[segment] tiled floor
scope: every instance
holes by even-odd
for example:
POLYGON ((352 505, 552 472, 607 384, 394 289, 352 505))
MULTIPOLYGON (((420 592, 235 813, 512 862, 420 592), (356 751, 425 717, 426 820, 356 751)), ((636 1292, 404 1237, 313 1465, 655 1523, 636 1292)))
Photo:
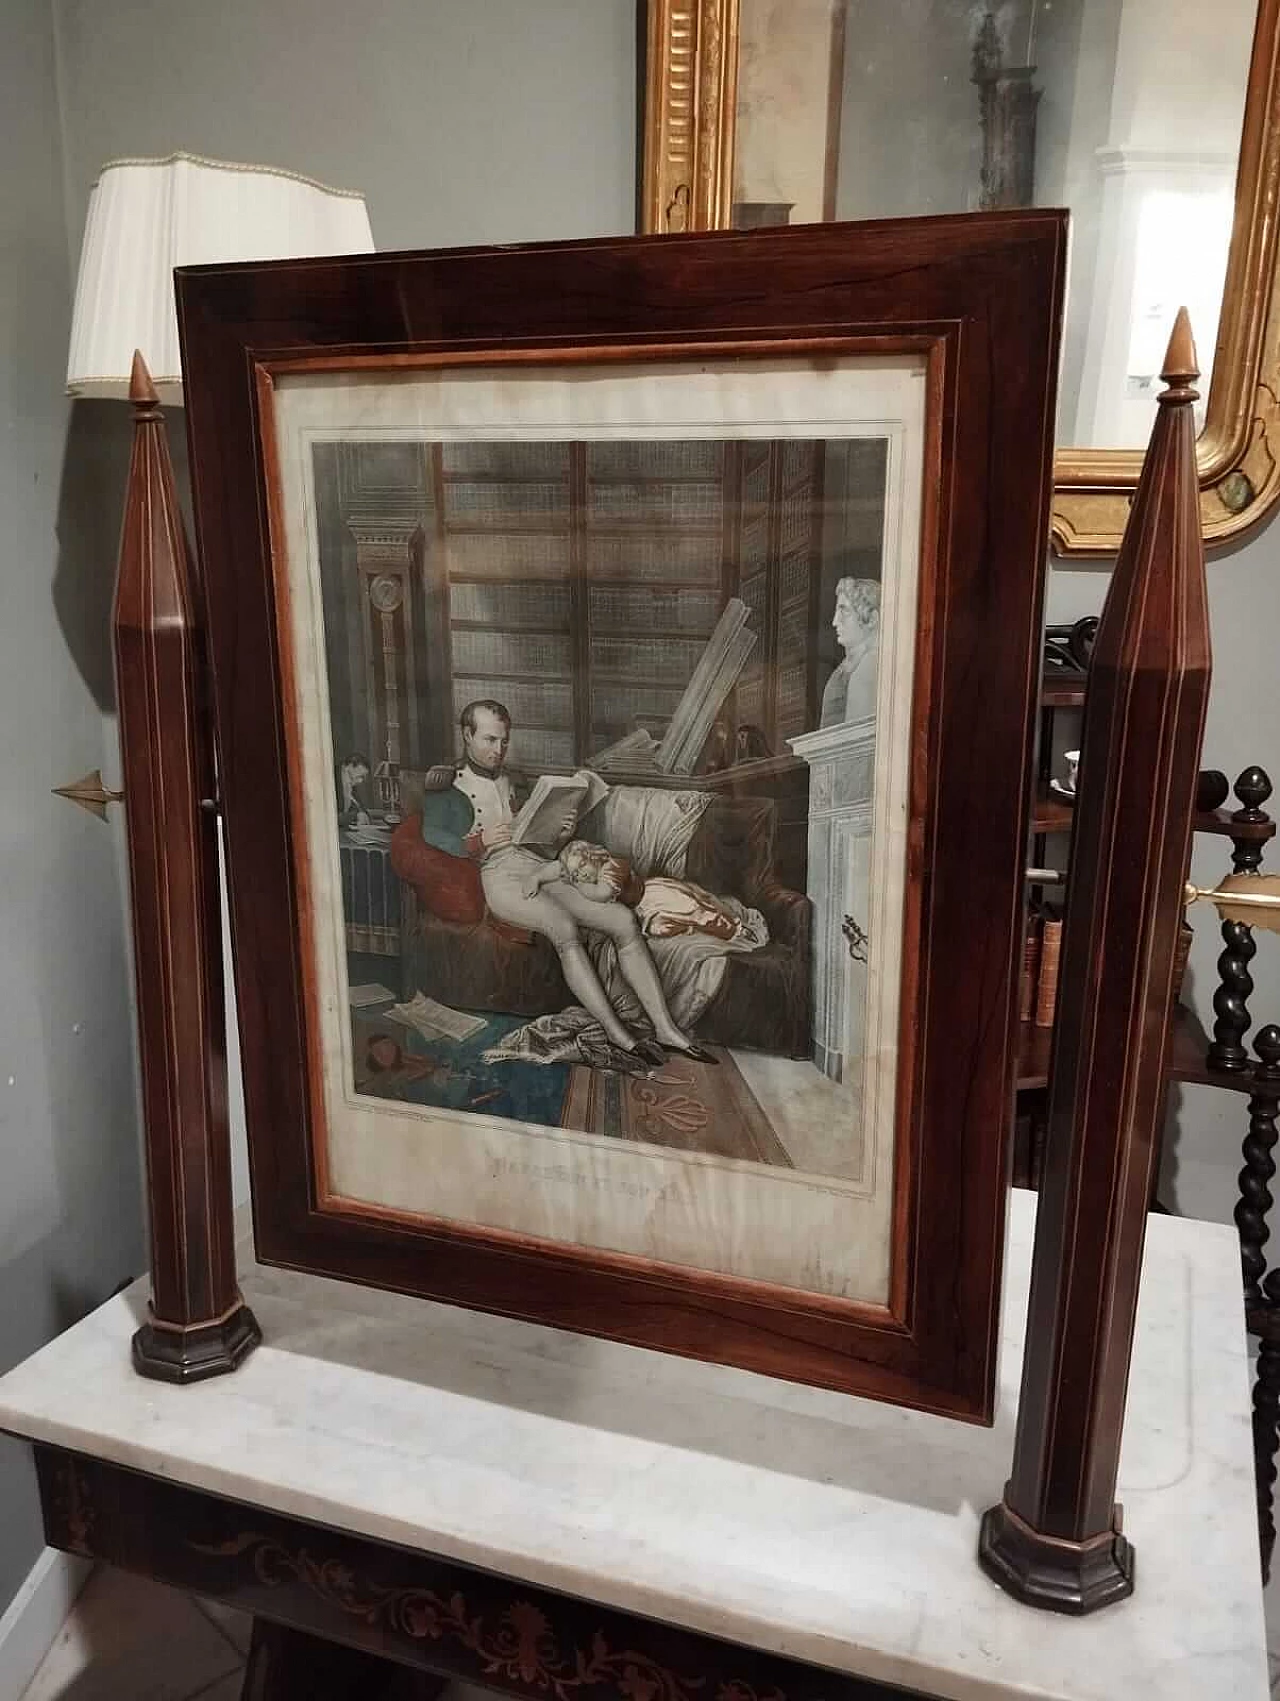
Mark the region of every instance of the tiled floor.
MULTIPOLYGON (((251 1627, 249 1617, 211 1600, 200 1599, 108 1567, 99 1567, 86 1585, 41 1668, 23 1696, 23 1701, 239 1701, 251 1627)), ((497 1701, 492 1692, 455 1682, 444 1689, 440 1701, 497 1701)))
POLYGON ((198 1701, 239 1701, 250 1625, 246 1616, 110 1568, 100 1568, 90 1579, 41 1668, 26 1691, 22 1701, 198 1701))

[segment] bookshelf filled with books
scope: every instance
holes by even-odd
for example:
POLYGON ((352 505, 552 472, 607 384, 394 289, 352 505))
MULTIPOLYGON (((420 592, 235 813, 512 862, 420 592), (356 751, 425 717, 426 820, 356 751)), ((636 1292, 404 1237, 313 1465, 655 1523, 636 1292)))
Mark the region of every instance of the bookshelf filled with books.
POLYGON ((437 729, 442 754, 454 750, 456 716, 469 701, 488 698, 505 703, 519 728, 519 761, 535 772, 545 767, 570 767, 577 761, 581 712, 575 669, 581 593, 574 570, 573 467, 568 442, 471 442, 434 445, 435 546, 428 554, 429 581, 446 639, 434 656, 437 678, 447 675, 450 689, 434 692, 435 703, 449 706, 449 723, 437 729))
POLYGON ((798 766, 786 741, 820 724, 823 688, 843 656, 831 626, 838 582, 879 579, 888 447, 883 439, 688 439, 443 441, 431 444, 351 441, 318 446, 328 504, 321 517, 324 549, 351 565, 334 578, 326 620, 334 716, 344 751, 368 753, 392 790, 398 770, 417 771, 457 754, 459 712, 468 701, 494 698, 512 712, 512 765, 530 772, 571 772, 628 740, 624 766, 677 780, 713 777, 748 763, 798 766), (350 603, 363 615, 366 641, 359 651, 340 636, 352 627, 350 603))
POLYGON ((718 441, 596 442, 575 446, 582 463, 581 559, 586 588, 584 649, 590 682, 583 761, 640 728, 661 739, 706 648, 732 586, 727 566, 726 531, 728 496, 725 486, 726 446, 718 441))
MULTIPOLYGON (((518 731, 512 759, 534 771, 592 762, 624 741, 628 765, 644 767, 662 741, 675 739, 678 760, 656 766, 681 775, 698 772, 714 724, 724 761, 786 754, 786 739, 817 724, 821 684, 838 657, 820 609, 835 590, 821 581, 820 550, 832 522, 823 505, 824 461, 832 446, 810 441, 727 442, 691 440, 444 444, 434 450, 433 546, 426 551, 427 572, 447 642, 438 647, 433 666, 448 669, 453 713, 473 699, 491 697, 508 704, 518 731), (742 617, 726 631, 726 616, 741 605, 742 617)), ((877 539, 883 511, 883 466, 868 464, 864 528, 877 539)), ((839 445, 837 477, 849 485, 848 461, 884 456, 881 446, 839 445)), ((848 532, 860 513, 857 496, 843 502, 840 522, 848 532)))

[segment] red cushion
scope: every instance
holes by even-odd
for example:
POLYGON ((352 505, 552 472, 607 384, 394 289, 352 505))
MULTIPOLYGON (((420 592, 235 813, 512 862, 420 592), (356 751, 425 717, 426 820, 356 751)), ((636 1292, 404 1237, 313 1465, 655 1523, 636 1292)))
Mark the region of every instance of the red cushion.
POLYGON ((478 866, 467 857, 456 857, 425 843, 421 837, 421 813, 413 813, 397 826, 392 835, 390 858, 395 873, 414 888, 420 901, 429 912, 441 920, 465 924, 479 923, 485 915, 485 904, 478 866))

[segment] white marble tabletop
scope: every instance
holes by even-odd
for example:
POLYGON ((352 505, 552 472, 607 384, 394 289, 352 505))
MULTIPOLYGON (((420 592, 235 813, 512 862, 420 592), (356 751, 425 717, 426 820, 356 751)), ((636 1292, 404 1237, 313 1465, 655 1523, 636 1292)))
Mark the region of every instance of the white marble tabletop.
POLYGON ((235 1375, 183 1389, 141 1380, 130 1370, 129 1338, 143 1310, 142 1286, 116 1297, 0 1381, 0 1428, 265 1507, 404 1544, 749 1645, 948 1698, 1030 1697, 1098 1701, 1144 1694, 1163 1701, 1261 1701, 1267 1690, 1237 1238, 1226 1226, 1152 1218, 1119 1491, 1138 1560, 1135 1598, 1081 1622, 1020 1607, 985 1578, 974 1560, 980 1512, 998 1498, 1010 1463, 1032 1220, 1030 1196, 1013 1195, 998 1420, 990 1431, 628 1347, 249 1265, 243 1285, 267 1339, 235 1375))

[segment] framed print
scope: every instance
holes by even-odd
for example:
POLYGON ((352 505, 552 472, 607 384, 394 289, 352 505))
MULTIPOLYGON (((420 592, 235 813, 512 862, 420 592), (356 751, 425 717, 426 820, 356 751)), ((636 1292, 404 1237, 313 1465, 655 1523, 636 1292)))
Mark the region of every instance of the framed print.
POLYGON ((258 1252, 273 1261, 989 1422, 1015 1045, 1014 992, 1041 602, 1065 220, 1039 213, 763 232, 183 270, 177 277, 202 581, 213 671, 258 1252))

